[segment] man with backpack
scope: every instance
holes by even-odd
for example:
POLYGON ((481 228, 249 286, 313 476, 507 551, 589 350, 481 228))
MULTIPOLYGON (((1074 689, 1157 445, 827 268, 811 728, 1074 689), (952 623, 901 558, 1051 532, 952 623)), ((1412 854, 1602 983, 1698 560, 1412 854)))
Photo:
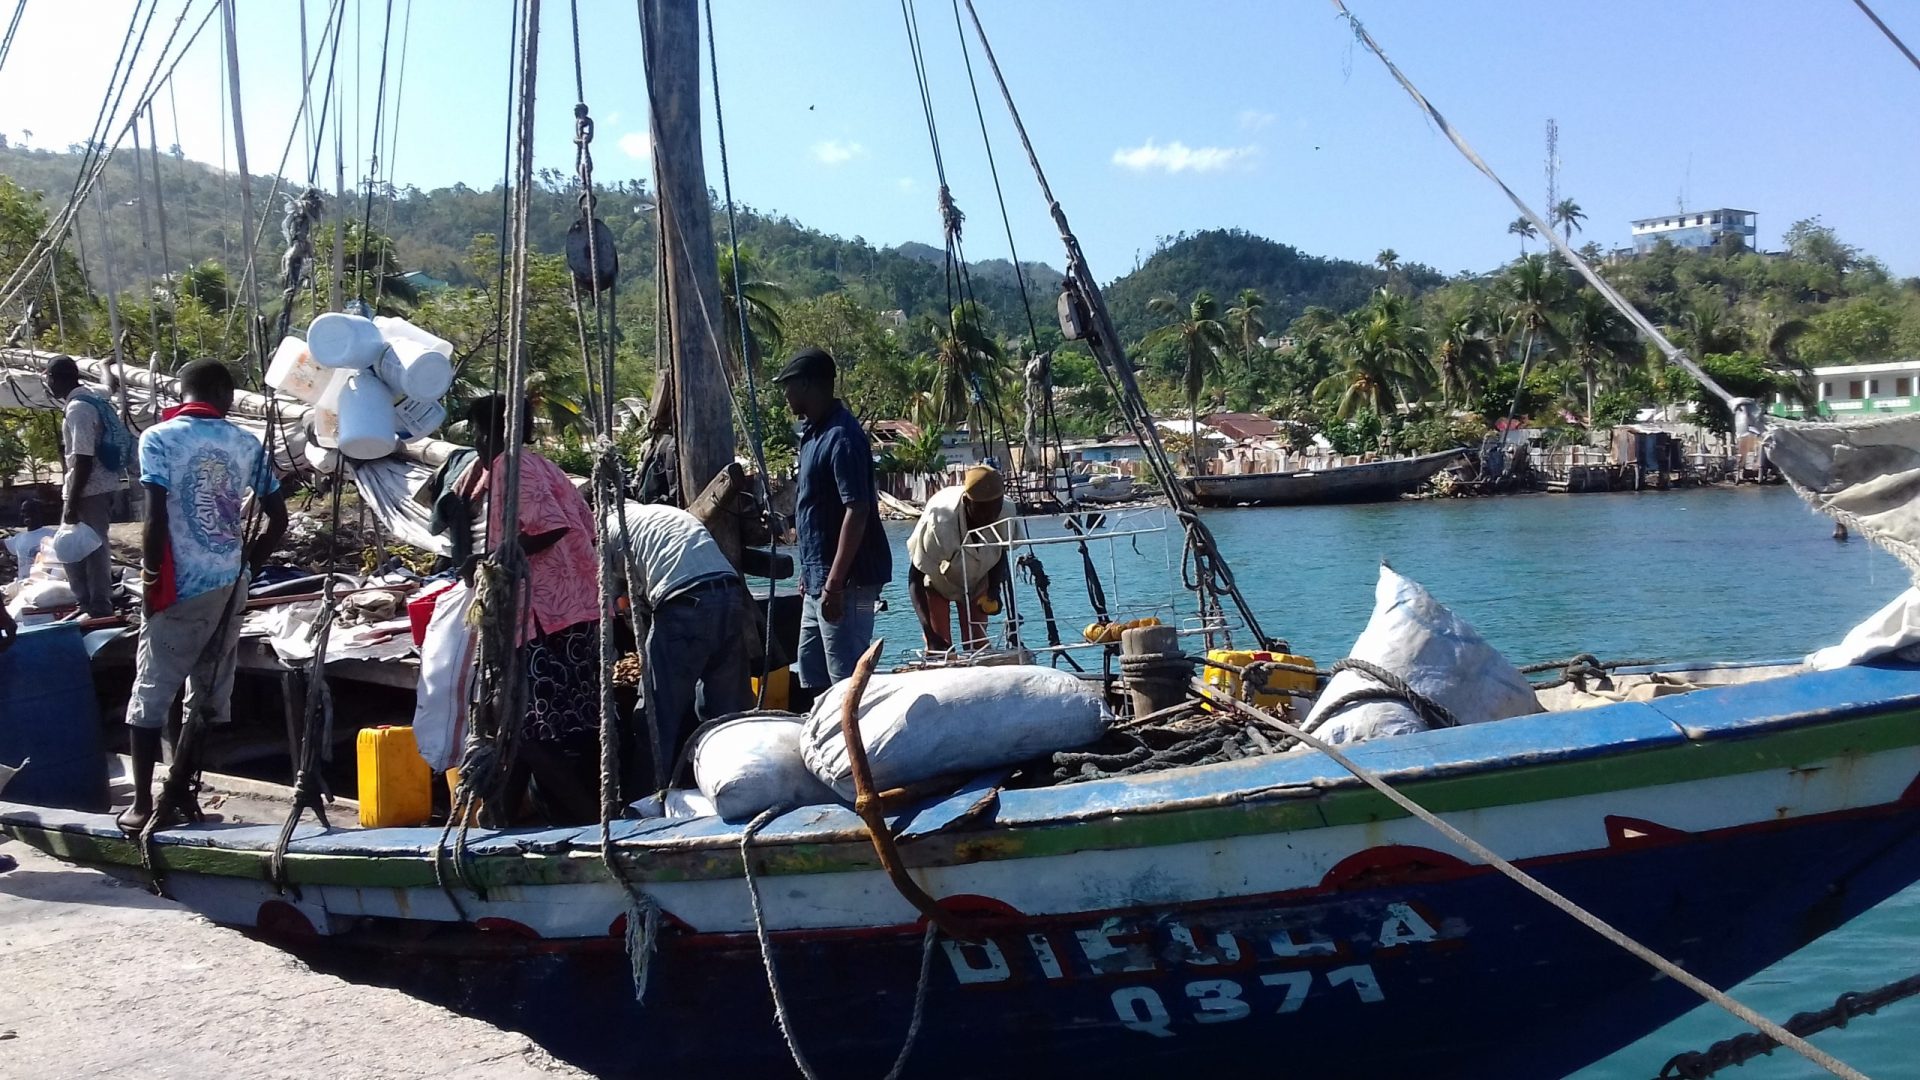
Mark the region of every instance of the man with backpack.
POLYGON ((43 378, 51 394, 65 403, 62 436, 66 465, 61 524, 85 524, 99 536, 101 544, 79 562, 64 564, 81 616, 94 617, 112 615, 112 566, 107 537, 112 515, 112 500, 120 491, 135 451, 134 439, 110 402, 98 390, 82 383, 78 364, 65 354, 50 360, 43 378))

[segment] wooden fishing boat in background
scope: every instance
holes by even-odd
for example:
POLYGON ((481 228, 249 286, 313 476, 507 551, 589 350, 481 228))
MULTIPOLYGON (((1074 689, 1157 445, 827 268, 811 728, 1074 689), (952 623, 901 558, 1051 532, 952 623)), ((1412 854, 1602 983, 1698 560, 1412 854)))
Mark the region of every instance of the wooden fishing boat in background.
POLYGON ((1469 451, 1462 448, 1420 456, 1319 469, 1272 473, 1184 477, 1180 480, 1198 504, 1205 506, 1284 506, 1389 501, 1417 490, 1440 471, 1465 458, 1469 451))
MULTIPOLYGON (((1300 1077, 1558 1077, 1625 1045, 1698 1004, 1695 997, 1483 865, 1434 848, 1434 834, 1318 753, 1293 753, 1064 786, 996 791, 997 774, 896 816, 899 849, 914 879, 978 937, 935 941, 909 1076, 966 1077, 1003 1073, 1122 1078, 1271 1061, 1300 1077)), ((1741 666, 1692 670, 1693 693, 1393 737, 1352 747, 1351 757, 1605 920, 1719 986, 1738 982, 1920 879, 1920 667, 1872 666, 1821 672, 1741 666)), ((270 883, 275 827, 202 825, 159 832, 153 858, 171 896, 212 919, 281 942, 324 969, 391 985, 531 1035, 559 1055, 604 1075, 764 1074, 787 1053, 771 1012, 737 825, 714 818, 614 822, 614 846, 623 872, 664 910, 643 1002, 636 1002, 625 931, 634 905, 600 860, 598 829, 474 831, 457 882, 437 829, 326 830, 304 825, 287 850, 285 890, 270 883)), ((839 1075, 877 1075, 898 1053, 914 1010, 926 921, 889 883, 858 817, 842 806, 811 806, 780 815, 750 844, 766 929, 796 1042, 815 1065, 839 1075)), ((140 877, 139 849, 104 815, 0 803, 0 830, 71 862, 140 877)))

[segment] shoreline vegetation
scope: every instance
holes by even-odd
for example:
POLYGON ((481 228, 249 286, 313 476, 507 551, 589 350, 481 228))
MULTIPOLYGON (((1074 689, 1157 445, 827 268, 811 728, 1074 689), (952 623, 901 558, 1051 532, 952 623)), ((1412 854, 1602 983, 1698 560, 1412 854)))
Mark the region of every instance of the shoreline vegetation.
MULTIPOLYGON (((1106 286, 1111 308, 1156 415, 1176 419, 1213 411, 1254 412, 1280 422, 1295 450, 1325 442, 1337 454, 1426 452, 1473 444, 1509 421, 1542 430, 1546 446, 1586 446, 1646 408, 1680 406, 1708 433, 1731 429, 1726 411, 1636 339, 1624 320, 1541 246, 1523 221, 1506 225, 1519 250, 1507 265, 1448 277, 1384 249, 1369 263, 1315 257, 1243 231, 1213 230, 1164 238, 1150 259, 1106 286)), ((863 420, 909 419, 921 437, 895 442, 885 465, 910 474, 939 468, 941 430, 1020 430, 1024 367, 1036 349, 1052 354, 1053 409, 1064 437, 1093 437, 1119 430, 1115 402, 1085 348, 1062 340, 1051 309, 1061 275, 1043 264, 971 263, 950 308, 944 252, 922 244, 880 249, 749 208, 741 215, 740 296, 731 295, 732 253, 721 250, 729 351, 761 372, 761 408, 772 468, 790 464, 795 444, 768 374, 796 344, 821 344, 842 361, 843 395, 863 420)), ((1920 356, 1920 278, 1901 279, 1812 217, 1788 228, 1782 252, 1756 253, 1732 241, 1701 251, 1661 245, 1640 256, 1607 256, 1591 241, 1582 250, 1614 285, 1736 394, 1813 405, 1813 367, 1920 356)), ((169 267, 131 209, 117 204, 105 227, 89 215, 27 297, 33 314, 10 308, 0 331, 34 347, 102 357, 112 352, 101 269, 112 246, 125 357, 169 369, 197 356, 241 357, 247 317, 276 315, 280 288, 263 288, 263 311, 250 313, 242 296, 237 183, 231 175, 172 154, 159 170, 169 221, 169 267)), ((457 186, 431 191, 383 186, 373 192, 370 232, 347 225, 344 289, 454 342, 457 363, 491 355, 500 344, 496 309, 500 192, 457 186)), ((530 394, 557 462, 584 446, 584 382, 562 241, 577 212, 570 175, 542 170, 529 278, 530 394)), ((616 377, 622 395, 646 399, 654 386, 654 227, 644 183, 620 182, 600 192, 599 209, 626 255, 617 320, 616 377)), ((0 274, 12 269, 46 223, 48 194, 69 187, 78 155, 0 145, 0 274)), ((58 457, 54 426, 24 410, 0 410, 0 475, 12 476, 58 457)), ((318 280, 293 320, 327 295, 338 223, 329 220, 314 233, 318 280)), ((132 164, 115 157, 105 179, 118 204, 135 190, 132 164)), ((1570 242, 1588 223, 1580 206, 1566 198, 1551 213, 1570 242)), ((451 397, 479 394, 491 362, 465 363, 451 397)), ((277 234, 267 229, 259 265, 274 266, 277 234)))

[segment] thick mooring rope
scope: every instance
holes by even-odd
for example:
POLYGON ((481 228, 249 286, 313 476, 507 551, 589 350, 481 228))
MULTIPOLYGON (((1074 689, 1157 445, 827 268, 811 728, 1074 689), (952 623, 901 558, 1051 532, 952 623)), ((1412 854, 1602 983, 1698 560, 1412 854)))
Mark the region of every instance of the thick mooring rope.
POLYGON ((1830 1073, 1846 1080, 1868 1080, 1863 1074, 1644 945, 1533 877, 1354 761, 1334 745, 1281 718, 1236 699, 1196 679, 1193 691, 1216 707, 1230 709, 1254 721, 1265 723, 1325 754, 1337 764, 1415 818, 1446 836, 1449 840, 1598 935, 1650 965, 1663 976, 1672 979, 1830 1073))
MULTIPOLYGON (((752 819, 742 832, 739 847, 745 882, 748 890, 757 939, 774 1007, 776 1023, 795 1065, 806 1080, 819 1080, 819 1075, 806 1059, 796 1040, 785 994, 777 973, 751 850, 754 837, 767 825, 787 811, 786 807, 771 807, 752 819)), ((939 930, 930 920, 923 935, 921 960, 910 1021, 900 1050, 884 1080, 896 1080, 902 1073, 922 1029, 934 946, 939 930)))

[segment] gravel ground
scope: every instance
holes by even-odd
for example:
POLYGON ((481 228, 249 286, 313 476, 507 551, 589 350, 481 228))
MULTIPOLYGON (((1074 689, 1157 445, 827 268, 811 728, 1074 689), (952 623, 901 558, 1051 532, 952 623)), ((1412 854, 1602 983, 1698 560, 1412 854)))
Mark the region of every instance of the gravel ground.
POLYGON ((358 985, 314 972, 284 952, 208 922, 134 884, 66 865, 15 842, 0 841, 0 855, 18 859, 18 867, 0 877, 0 1078, 306 1078, 321 1074, 365 1079, 447 1077, 468 1080, 547 1080, 588 1075, 552 1058, 528 1039, 386 989, 358 985))

